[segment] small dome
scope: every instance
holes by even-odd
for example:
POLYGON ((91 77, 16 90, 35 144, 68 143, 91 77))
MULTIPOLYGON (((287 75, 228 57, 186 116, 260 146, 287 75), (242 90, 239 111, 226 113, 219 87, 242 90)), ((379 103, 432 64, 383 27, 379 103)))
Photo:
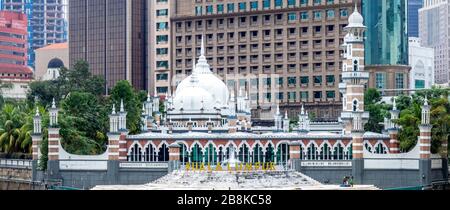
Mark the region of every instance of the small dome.
POLYGON ((364 24, 364 19, 362 15, 358 12, 357 6, 355 6, 355 10, 354 11, 350 16, 348 20, 349 22, 349 26, 348 24, 347 28, 352 27, 365 27, 364 24))
POLYGON ((54 69, 64 67, 64 65, 63 61, 57 58, 55 58, 51 60, 48 64, 48 68, 51 69, 49 68, 54 69))

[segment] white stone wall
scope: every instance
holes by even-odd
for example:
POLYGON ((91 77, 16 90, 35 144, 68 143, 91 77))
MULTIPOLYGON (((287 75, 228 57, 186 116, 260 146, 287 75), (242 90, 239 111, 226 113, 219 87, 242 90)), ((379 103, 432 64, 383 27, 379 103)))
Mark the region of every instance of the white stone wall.
POLYGON ((416 80, 421 80, 425 81, 425 89, 431 88, 435 83, 435 79, 434 75, 435 67, 434 50, 433 48, 423 47, 419 38, 409 38, 409 64, 412 68, 410 74, 410 87, 414 90, 416 87, 416 80))

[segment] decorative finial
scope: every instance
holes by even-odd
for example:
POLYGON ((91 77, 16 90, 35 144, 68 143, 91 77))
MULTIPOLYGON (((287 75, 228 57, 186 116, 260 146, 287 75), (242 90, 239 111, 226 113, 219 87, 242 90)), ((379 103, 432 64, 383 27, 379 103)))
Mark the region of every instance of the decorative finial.
POLYGON ((154 92, 154 96, 155 98, 159 96, 158 95, 157 88, 155 86, 154 92))
POLYGON ((150 90, 147 95, 147 102, 151 102, 151 99, 149 98, 151 98, 150 94, 150 90))
POLYGON ((429 102, 427 96, 425 96, 425 98, 424 105, 427 106, 429 105, 429 102))
POLYGON ((396 97, 394 97, 393 104, 393 110, 396 111, 397 111, 396 97))
POLYGON ((114 103, 112 109, 112 114, 115 115, 116 114, 116 110, 115 105, 114 103))
POLYGON ((56 105, 54 97, 52 103, 52 108, 55 109, 56 109, 56 105))
POLYGON ((120 112, 125 112, 124 107, 123 99, 121 99, 120 112))
POLYGON ((285 114, 285 118, 287 121, 288 117, 288 111, 286 109, 285 114))
POLYGON ((40 115, 39 108, 40 107, 36 106, 36 115, 34 116, 39 117, 40 115))
POLYGON ((358 12, 357 2, 355 0, 355 11, 358 12))
POLYGON ((276 113, 278 117, 280 114, 280 108, 278 104, 277 105, 277 112, 276 113))
POLYGON ((145 114, 145 104, 144 102, 142 108, 143 114, 145 114))
POLYGON ((302 115, 306 114, 305 113, 304 103, 303 105, 302 103, 301 114, 302 115))

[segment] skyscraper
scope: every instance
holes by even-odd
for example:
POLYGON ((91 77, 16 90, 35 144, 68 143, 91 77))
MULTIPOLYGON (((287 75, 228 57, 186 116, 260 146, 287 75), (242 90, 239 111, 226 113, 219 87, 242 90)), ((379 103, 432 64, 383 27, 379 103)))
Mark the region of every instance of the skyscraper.
POLYGON ((435 82, 438 84, 447 84, 450 80, 450 70, 449 72, 450 64, 450 35, 450 25, 449 27, 450 19, 450 4, 448 0, 425 0, 423 8, 419 10, 419 37, 421 38, 422 46, 434 48, 435 54, 435 82))
POLYGON ((422 8, 423 4, 423 0, 408 0, 408 36, 411 37, 419 37, 419 9, 422 8))
POLYGON ((67 41, 67 24, 65 8, 67 4, 65 0, 4 0, 0 2, 0 8, 4 10, 25 13, 28 17, 28 65, 34 68, 35 62, 35 55, 34 50, 52 44, 59 43, 63 43, 67 41))
POLYGON ((69 0, 69 54, 70 66, 80 60, 86 61, 90 66, 91 74, 103 76, 106 81, 105 92, 108 93, 110 89, 114 87, 117 82, 121 80, 128 80, 137 90, 147 90, 147 70, 146 48, 147 26, 146 22, 147 0, 135 0, 131 1, 117 0, 69 0))
POLYGON ((404 93, 400 90, 409 89, 409 73, 411 68, 408 65, 408 45, 407 22, 407 1, 403 0, 362 0, 363 14, 366 27, 367 26, 365 46, 365 54, 366 68, 371 74, 368 84, 370 88, 376 88, 382 91, 385 96, 391 96, 404 93))
POLYGON ((365 49, 366 57, 366 65, 408 65, 408 46, 407 23, 407 1, 401 0, 362 0, 363 14, 367 28, 365 49))

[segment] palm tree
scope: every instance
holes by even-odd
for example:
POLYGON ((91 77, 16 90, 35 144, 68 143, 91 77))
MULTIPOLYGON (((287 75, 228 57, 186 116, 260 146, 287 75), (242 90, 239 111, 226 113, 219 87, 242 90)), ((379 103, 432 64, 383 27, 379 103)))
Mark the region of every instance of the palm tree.
POLYGON ((15 106, 11 104, 5 104, 0 113, 0 151, 10 154, 17 152, 30 153, 31 149, 32 142, 31 133, 33 128, 32 125, 32 111, 25 106, 20 104, 15 106))

